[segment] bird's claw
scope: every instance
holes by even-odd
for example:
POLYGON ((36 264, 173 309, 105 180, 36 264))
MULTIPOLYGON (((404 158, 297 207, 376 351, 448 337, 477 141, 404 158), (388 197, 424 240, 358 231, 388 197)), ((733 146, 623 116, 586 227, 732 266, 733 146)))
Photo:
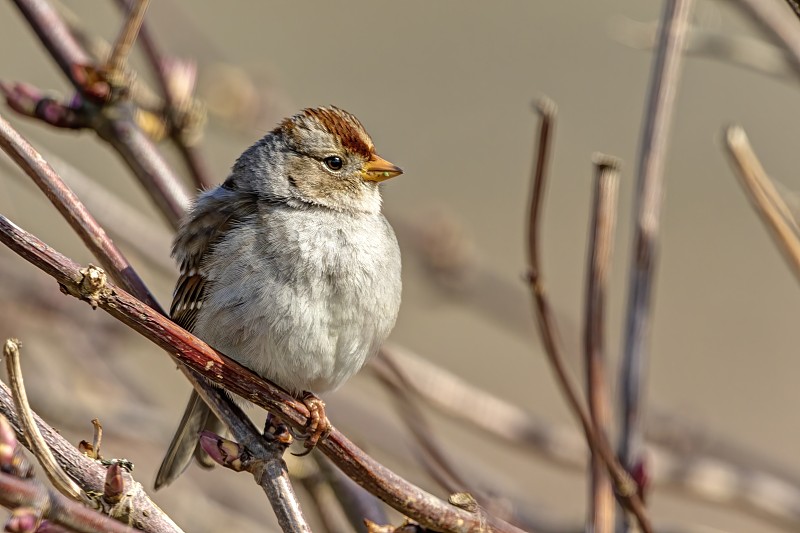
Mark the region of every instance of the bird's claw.
POLYGON ((320 440, 324 439, 330 432, 332 427, 325 413, 325 403, 318 397, 312 393, 305 391, 301 399, 304 404, 309 410, 309 416, 305 434, 301 435, 296 435, 298 439, 303 439, 306 451, 294 455, 301 457, 309 454, 316 447, 320 440))

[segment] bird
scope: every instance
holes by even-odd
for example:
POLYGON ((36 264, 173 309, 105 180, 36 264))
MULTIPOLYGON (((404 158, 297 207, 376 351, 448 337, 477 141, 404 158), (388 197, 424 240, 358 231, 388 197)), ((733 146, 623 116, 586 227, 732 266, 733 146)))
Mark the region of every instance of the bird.
MULTIPOLYGON (((335 390, 352 376, 374 355, 393 329, 400 308, 402 284, 400 250, 392 227, 382 213, 381 183, 404 172, 377 154, 372 140, 359 120, 352 114, 335 106, 305 109, 284 120, 240 155, 224 183, 199 195, 182 222, 174 240, 172 254, 180 268, 170 311, 172 320, 223 353, 307 403, 313 415, 324 405, 315 394, 335 390)), ((174 481, 202 451, 198 447, 198 433, 207 427, 220 427, 218 420, 194 390, 154 482, 157 489, 174 481)), ((305 445, 313 449, 318 432, 305 445)))

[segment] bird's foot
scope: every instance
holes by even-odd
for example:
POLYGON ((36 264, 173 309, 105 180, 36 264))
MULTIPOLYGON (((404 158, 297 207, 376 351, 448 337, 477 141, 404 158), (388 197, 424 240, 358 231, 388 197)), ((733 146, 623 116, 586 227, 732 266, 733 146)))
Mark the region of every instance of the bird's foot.
POLYGON ((264 435, 281 443, 287 446, 291 445, 294 439, 291 429, 278 418, 268 412, 265 424, 264 431, 264 435))
POLYGON ((301 399, 304 404, 309 410, 309 416, 305 434, 297 437, 305 440, 304 445, 307 451, 294 455, 303 456, 307 455, 316 447, 320 440, 324 439, 330 432, 332 427, 325 413, 325 403, 318 397, 311 392, 305 391, 301 399))

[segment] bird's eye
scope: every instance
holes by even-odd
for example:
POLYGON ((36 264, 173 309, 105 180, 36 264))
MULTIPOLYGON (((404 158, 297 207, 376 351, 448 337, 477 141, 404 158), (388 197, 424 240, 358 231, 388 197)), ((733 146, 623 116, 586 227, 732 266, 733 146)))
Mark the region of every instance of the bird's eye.
POLYGON ((341 158, 337 156, 329 156, 323 160, 325 164, 330 170, 337 171, 341 169, 343 165, 343 162, 341 158))

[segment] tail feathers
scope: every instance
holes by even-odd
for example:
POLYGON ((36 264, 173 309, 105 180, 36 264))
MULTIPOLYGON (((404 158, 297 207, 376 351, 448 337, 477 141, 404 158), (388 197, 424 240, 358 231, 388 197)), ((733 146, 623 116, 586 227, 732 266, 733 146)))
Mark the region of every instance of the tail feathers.
MULTIPOLYGON (((171 483, 181 475, 190 464, 196 448, 198 448, 198 454, 205 454, 198 446, 198 434, 211 423, 212 427, 216 418, 197 393, 193 391, 179 426, 171 442, 157 474, 154 486, 158 489, 171 483)), ((201 464, 208 466, 209 459, 204 456, 201 464)))

